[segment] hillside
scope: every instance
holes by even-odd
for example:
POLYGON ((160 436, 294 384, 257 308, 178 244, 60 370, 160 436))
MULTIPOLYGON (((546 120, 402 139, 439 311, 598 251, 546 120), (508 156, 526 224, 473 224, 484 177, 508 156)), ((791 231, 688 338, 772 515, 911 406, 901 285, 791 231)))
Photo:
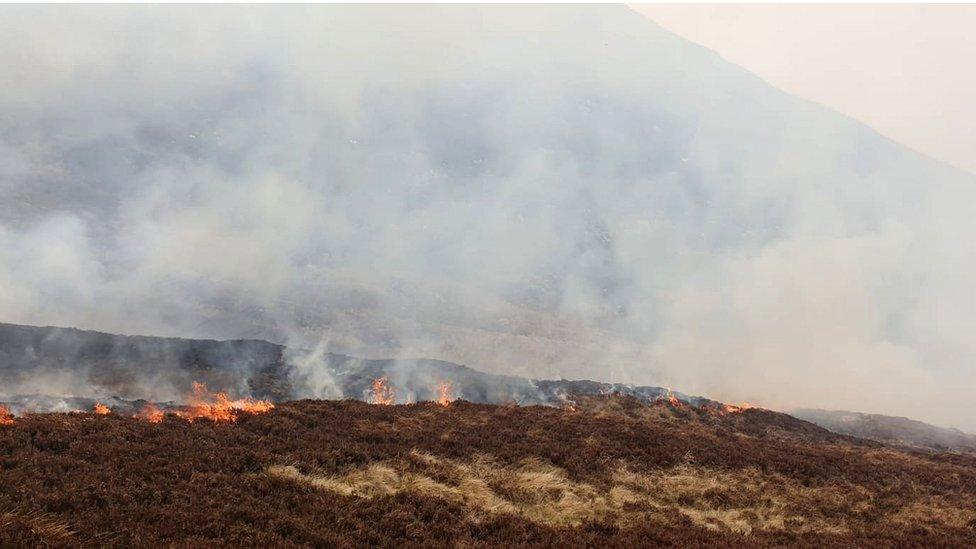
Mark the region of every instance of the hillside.
POLYGON ((770 399, 767 406, 878 410, 974 430, 967 347, 976 301, 963 267, 976 265, 976 252, 954 236, 970 233, 976 194, 974 178, 890 141, 848 117, 783 92, 706 49, 682 39, 623 6, 230 6, 8 7, 0 18, 0 79, 10 78, 0 108, 7 131, 0 137, 0 318, 15 323, 87 327, 103 331, 224 339, 258 339, 294 348, 373 358, 429 357, 495 374, 546 379, 598 379, 638 385, 668 385, 726 400, 770 399), (898 398, 910 386, 918 399, 898 398))
MULTIPOLYGON (((726 405, 702 396, 695 396, 661 387, 618 384, 587 380, 549 380, 487 374, 459 364, 429 359, 366 359, 337 354, 291 349, 260 340, 224 341, 116 335, 68 328, 26 326, 0 323, 0 403, 15 412, 89 411, 97 401, 131 414, 150 400, 163 407, 182 402, 195 383, 202 383, 216 391, 275 402, 306 398, 325 392, 333 399, 374 400, 374 382, 384 379, 390 402, 400 404, 444 398, 465 400, 472 403, 564 406, 580 396, 618 395, 631 397, 646 405, 670 399, 704 410, 721 410, 726 405)), ((889 443, 934 450, 975 451, 976 436, 907 419, 861 413, 796 410, 789 413, 834 432, 889 443)))
POLYGON ((845 411, 836 411, 801 409, 789 411, 792 416, 814 423, 832 431, 858 437, 889 443, 933 449, 976 452, 976 435, 969 434, 956 429, 942 428, 907 418, 845 411))
POLYGON ((658 544, 681 546, 897 546, 972 545, 976 540, 976 460, 959 456, 912 453, 837 435, 780 414, 755 409, 718 417, 663 403, 650 406, 622 397, 581 399, 575 409, 498 406, 465 403, 380 406, 356 402, 299 401, 286 403, 263 415, 242 415, 236 423, 188 422, 173 416, 158 424, 113 415, 45 414, 28 416, 0 429, 0 544, 64 546, 378 546, 489 545, 632 546, 658 544))
POLYGON ((659 387, 637 386, 591 381, 541 380, 490 374, 449 362, 425 359, 366 359, 331 353, 288 348, 260 340, 235 340, 227 341, 118 335, 70 328, 26 326, 0 323, 0 403, 12 404, 17 409, 69 411, 89 409, 95 399, 112 399, 121 405, 130 400, 181 401, 197 382, 231 394, 275 401, 299 399, 326 394, 329 398, 370 400, 375 380, 386 379, 395 404, 437 399, 439 385, 449 385, 449 397, 478 403, 561 404, 568 394, 624 394, 649 402, 672 395, 695 406, 716 402, 659 387), (86 397, 75 405, 62 397, 86 397))

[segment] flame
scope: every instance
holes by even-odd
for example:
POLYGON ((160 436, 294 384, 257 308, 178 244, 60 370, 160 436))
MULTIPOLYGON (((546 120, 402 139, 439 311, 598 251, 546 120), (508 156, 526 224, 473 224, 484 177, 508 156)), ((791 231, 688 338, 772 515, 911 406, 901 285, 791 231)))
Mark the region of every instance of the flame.
POLYGON ((657 397, 661 400, 666 401, 669 405, 677 407, 684 404, 673 394, 672 390, 668 387, 666 396, 657 397))
POLYGON ((107 415, 112 413, 109 407, 97 401, 93 408, 93 413, 100 415, 107 415))
POLYGON ((454 385, 449 381, 443 381, 438 384, 437 390, 438 396, 436 402, 442 406, 449 406, 452 401, 457 400, 454 396, 454 385))
POLYGON ((749 409, 755 408, 756 406, 747 402, 745 402, 738 404, 723 404, 723 411, 727 413, 739 413, 749 409))
POLYGON ((374 380, 372 383, 372 404, 389 405, 395 404, 395 390, 389 384, 388 377, 384 376, 374 380))
MULTIPOLYGON (((211 393, 203 383, 193 382, 193 390, 186 398, 187 404, 179 409, 171 411, 171 414, 191 422, 197 419, 203 418, 215 421, 235 422, 239 413, 245 413, 258 414, 267 412, 274 408, 274 404, 265 400, 258 400, 248 397, 232 401, 224 392, 211 393)), ((150 403, 146 405, 138 412, 133 417, 155 423, 162 422, 166 413, 150 403)), ((97 403, 95 413, 110 413, 109 408, 97 403), (100 412, 100 406, 105 410, 100 412)))
POLYGON ((193 392, 186 397, 187 405, 181 409, 173 412, 177 416, 192 421, 202 418, 214 421, 224 421, 231 422, 236 421, 238 412, 257 414, 267 412, 275 407, 271 402, 264 400, 256 400, 249 397, 231 401, 225 392, 211 393, 204 383, 193 382, 193 392))
POLYGON ((748 409, 757 408, 757 406, 747 402, 736 404, 721 404, 717 406, 713 406, 708 409, 710 413, 722 416, 732 414, 740 413, 748 409))
POLYGON ((12 425, 14 422, 14 417, 9 408, 3 405, 0 405, 0 425, 12 425))
POLYGON ((137 412, 133 417, 139 419, 145 420, 151 423, 159 423, 163 421, 164 417, 164 412, 151 403, 147 403, 144 407, 137 412))

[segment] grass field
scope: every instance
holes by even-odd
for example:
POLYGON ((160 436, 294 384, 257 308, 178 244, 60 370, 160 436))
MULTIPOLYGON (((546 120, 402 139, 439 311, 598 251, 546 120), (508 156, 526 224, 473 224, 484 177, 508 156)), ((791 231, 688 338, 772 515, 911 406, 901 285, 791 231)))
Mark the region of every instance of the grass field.
POLYGON ((976 457, 906 450, 837 435, 785 415, 756 409, 723 415, 664 403, 648 406, 624 397, 580 397, 574 409, 480 405, 466 403, 381 406, 351 401, 300 401, 285 403, 263 415, 242 414, 236 422, 189 421, 172 416, 157 424, 112 414, 36 414, 0 427, 0 545, 49 546, 386 546, 499 545, 620 546, 651 545, 967 546, 976 543, 976 457))

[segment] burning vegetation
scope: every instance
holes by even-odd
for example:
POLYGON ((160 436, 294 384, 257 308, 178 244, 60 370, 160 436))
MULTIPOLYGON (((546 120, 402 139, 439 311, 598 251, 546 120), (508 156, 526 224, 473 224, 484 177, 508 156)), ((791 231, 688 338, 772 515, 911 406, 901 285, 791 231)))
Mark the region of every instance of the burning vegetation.
POLYGON ((274 404, 266 400, 259 400, 248 397, 232 400, 223 392, 210 392, 204 383, 193 382, 191 393, 186 396, 184 405, 170 409, 164 411, 152 403, 148 403, 132 416, 152 423, 161 423, 167 414, 184 419, 192 423, 197 420, 202 419, 218 422, 236 422, 240 414, 263 414, 274 408, 274 404))
POLYGON ((206 419, 218 422, 233 422, 237 420, 239 413, 257 414, 267 412, 275 406, 268 401, 245 398, 231 401, 225 392, 212 392, 208 390, 205 384, 194 382, 192 393, 186 397, 186 405, 172 412, 176 416, 191 421, 199 419, 206 419))
POLYGON ((150 423, 162 423, 167 415, 183 419, 191 423, 201 419, 217 422, 235 422, 243 415, 263 414, 275 408, 273 402, 247 397, 232 400, 225 392, 211 392, 205 384, 193 382, 191 391, 183 398, 183 404, 159 403, 140 401, 133 402, 114 398, 112 407, 102 402, 79 397, 53 397, 37 398, 15 401, 13 409, 4 404, 0 404, 0 425, 10 425, 17 421, 16 417, 56 410, 71 413, 82 413, 102 416, 121 415, 150 423))
POLYGON ((442 406, 447 406, 456 399, 455 395, 454 386, 450 381, 441 381, 437 387, 437 398, 436 402, 442 406))
POLYGON ((374 404, 383 405, 391 405, 395 404, 396 396, 395 390, 390 383, 388 377, 384 376, 374 380, 372 383, 372 389, 370 402, 374 404))
POLYGON ((757 407, 755 405, 748 403, 744 402, 739 404, 722 404, 722 411, 725 413, 740 413, 746 410, 752 409, 757 407))
POLYGON ((164 412, 151 403, 148 403, 132 416, 137 419, 144 420, 150 423, 158 423, 162 422, 165 416, 164 412))
POLYGON ((666 388, 666 395, 662 395, 661 401, 662 400, 671 406, 679 407, 685 404, 677 398, 674 394, 670 388, 666 388))

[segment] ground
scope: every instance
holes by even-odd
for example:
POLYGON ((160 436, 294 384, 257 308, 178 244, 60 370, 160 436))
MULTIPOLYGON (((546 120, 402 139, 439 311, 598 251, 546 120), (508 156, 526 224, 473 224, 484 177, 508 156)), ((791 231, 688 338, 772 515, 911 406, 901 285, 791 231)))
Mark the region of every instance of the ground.
POLYGON ((786 415, 755 409, 732 413, 699 410, 663 402, 648 406, 626 397, 581 397, 567 408, 500 406, 465 403, 383 406, 351 401, 300 401, 284 403, 264 415, 241 414, 236 422, 189 421, 172 416, 157 424, 112 414, 36 414, 0 427, 0 545, 103 546, 437 546, 450 545, 643 546, 650 545, 972 546, 976 541, 976 458, 967 455, 903 449, 834 434, 786 415))

